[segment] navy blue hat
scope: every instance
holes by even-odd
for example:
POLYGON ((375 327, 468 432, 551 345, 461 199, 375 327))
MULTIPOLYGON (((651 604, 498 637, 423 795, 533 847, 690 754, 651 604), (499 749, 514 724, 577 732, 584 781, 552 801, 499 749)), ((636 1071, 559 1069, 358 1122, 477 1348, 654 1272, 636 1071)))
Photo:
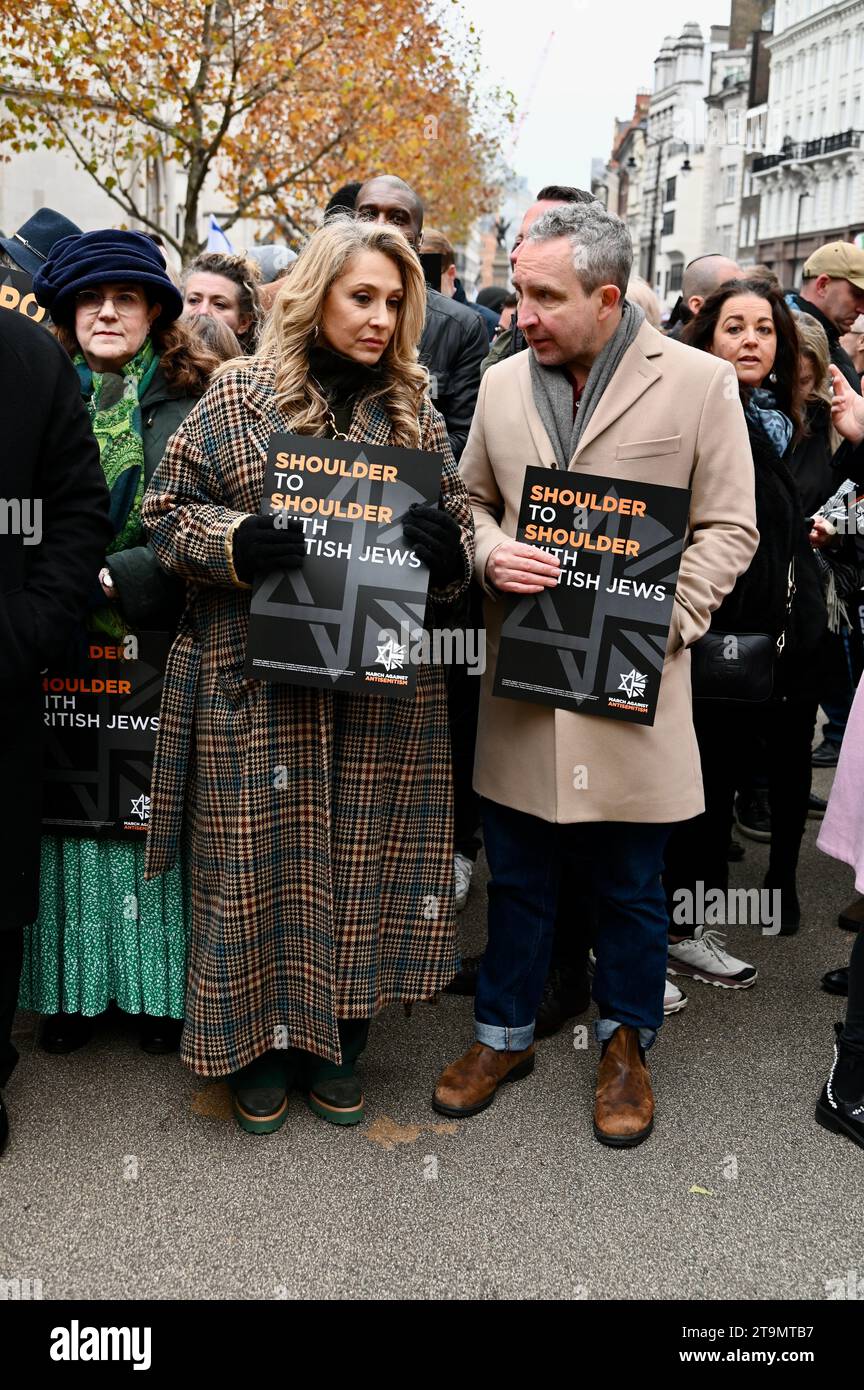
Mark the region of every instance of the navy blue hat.
POLYGON ((151 303, 158 302, 162 310, 158 323, 165 325, 177 319, 183 311, 183 297, 168 276, 160 250, 150 238, 138 232, 107 229, 65 237, 54 245, 49 258, 34 278, 34 292, 38 303, 48 309, 55 324, 71 326, 74 320, 75 296, 80 290, 108 282, 134 283, 143 286, 151 303))
POLYGON ((11 238, 0 237, 0 244, 14 262, 32 276, 36 275, 49 256, 55 244, 60 240, 74 234, 80 234, 80 228, 63 215, 49 208, 42 208, 23 224, 11 238))

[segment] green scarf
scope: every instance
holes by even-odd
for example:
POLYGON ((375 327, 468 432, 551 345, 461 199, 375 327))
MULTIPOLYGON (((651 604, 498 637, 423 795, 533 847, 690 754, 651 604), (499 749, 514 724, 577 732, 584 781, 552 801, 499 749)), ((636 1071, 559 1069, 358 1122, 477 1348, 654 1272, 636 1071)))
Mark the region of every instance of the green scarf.
MULTIPOLYGON (((107 555, 125 550, 139 543, 142 538, 141 508, 145 486, 145 465, 141 421, 140 400, 155 375, 160 361, 149 337, 133 358, 116 375, 92 372, 82 354, 75 361, 94 434, 99 445, 101 466, 110 492, 110 518, 114 527, 114 538, 107 548, 107 555), (122 392, 118 395, 118 374, 122 382, 122 392)), ((94 626, 117 637, 125 635, 126 625, 114 604, 94 611, 92 621, 94 626)))

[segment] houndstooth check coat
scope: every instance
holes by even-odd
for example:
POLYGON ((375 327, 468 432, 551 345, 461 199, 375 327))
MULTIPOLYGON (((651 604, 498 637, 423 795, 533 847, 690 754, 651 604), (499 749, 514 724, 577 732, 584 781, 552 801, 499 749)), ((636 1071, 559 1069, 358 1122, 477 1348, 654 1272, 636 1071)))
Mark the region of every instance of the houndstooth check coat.
MULTIPOLYGON (((216 380, 173 436, 145 498, 143 516, 162 566, 190 581, 190 597, 168 663, 154 768, 145 876, 153 879, 174 864, 185 831, 192 889, 192 936, 183 1059, 198 1074, 229 1075, 279 1042, 339 1062, 338 1018, 370 1018, 391 1002, 427 999, 454 975, 457 963, 452 887, 452 792, 444 671, 439 665, 420 666, 414 700, 393 700, 250 680, 243 674, 251 592, 233 583, 225 537, 238 516, 259 511, 269 437, 291 427, 276 405, 271 378, 244 366, 216 380)), ((465 575, 432 598, 450 605, 467 589, 473 565, 473 524, 465 486, 457 472, 442 419, 425 398, 420 409, 422 448, 445 456, 441 484, 444 506, 461 526, 465 575)), ((353 408, 349 439, 380 445, 393 444, 391 422, 380 404, 360 398, 353 408)))

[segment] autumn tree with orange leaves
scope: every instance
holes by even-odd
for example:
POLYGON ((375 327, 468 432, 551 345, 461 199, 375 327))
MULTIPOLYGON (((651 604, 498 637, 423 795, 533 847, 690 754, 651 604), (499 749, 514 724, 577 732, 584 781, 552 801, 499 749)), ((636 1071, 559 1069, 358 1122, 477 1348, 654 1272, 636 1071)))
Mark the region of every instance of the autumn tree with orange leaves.
POLYGON ((68 149, 126 216, 162 235, 186 260, 200 250, 200 210, 205 181, 215 182, 229 210, 220 220, 226 231, 244 217, 264 219, 297 236, 309 230, 334 185, 376 172, 393 171, 418 187, 436 223, 458 240, 478 215, 493 206, 502 126, 512 118, 511 99, 497 91, 478 97, 479 57, 477 42, 457 6, 432 0, 313 0, 46 0, 0 0, 0 140, 15 154, 42 147, 68 149), (187 189, 179 235, 165 208, 149 206, 142 194, 142 171, 158 160, 183 167, 187 189))

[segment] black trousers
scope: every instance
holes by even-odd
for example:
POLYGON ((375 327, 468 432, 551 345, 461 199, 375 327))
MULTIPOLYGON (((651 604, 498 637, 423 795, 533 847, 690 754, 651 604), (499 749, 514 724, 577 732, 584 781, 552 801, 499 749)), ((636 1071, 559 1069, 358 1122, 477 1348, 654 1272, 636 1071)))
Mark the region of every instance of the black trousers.
POLYGON ((700 881, 706 889, 728 890, 727 852, 732 825, 735 790, 750 783, 753 767, 761 757, 765 758, 771 814, 770 878, 773 886, 794 882, 806 820, 811 783, 811 745, 817 709, 817 697, 808 695, 772 700, 761 706, 735 705, 695 700, 694 725, 700 752, 706 806, 705 813, 676 827, 667 846, 665 883, 670 904, 675 889, 686 888, 693 892, 700 881))
POLYGON ((864 1055, 864 931, 859 931, 853 945, 849 968, 849 989, 846 1019, 842 1035, 842 1041, 864 1055))
POLYGON ((23 961, 23 927, 0 930, 0 1088, 6 1085, 17 1062, 19 1055, 11 1040, 12 1027, 17 1005, 21 970, 23 961))
MULTIPOLYGON (((480 671, 471 672, 465 664, 455 663, 447 669, 447 690, 454 805, 454 850, 475 862, 480 848, 480 799, 473 787, 473 776, 481 680, 480 671)), ((480 631, 483 623, 482 595, 478 585, 472 583, 460 625, 480 631)))

